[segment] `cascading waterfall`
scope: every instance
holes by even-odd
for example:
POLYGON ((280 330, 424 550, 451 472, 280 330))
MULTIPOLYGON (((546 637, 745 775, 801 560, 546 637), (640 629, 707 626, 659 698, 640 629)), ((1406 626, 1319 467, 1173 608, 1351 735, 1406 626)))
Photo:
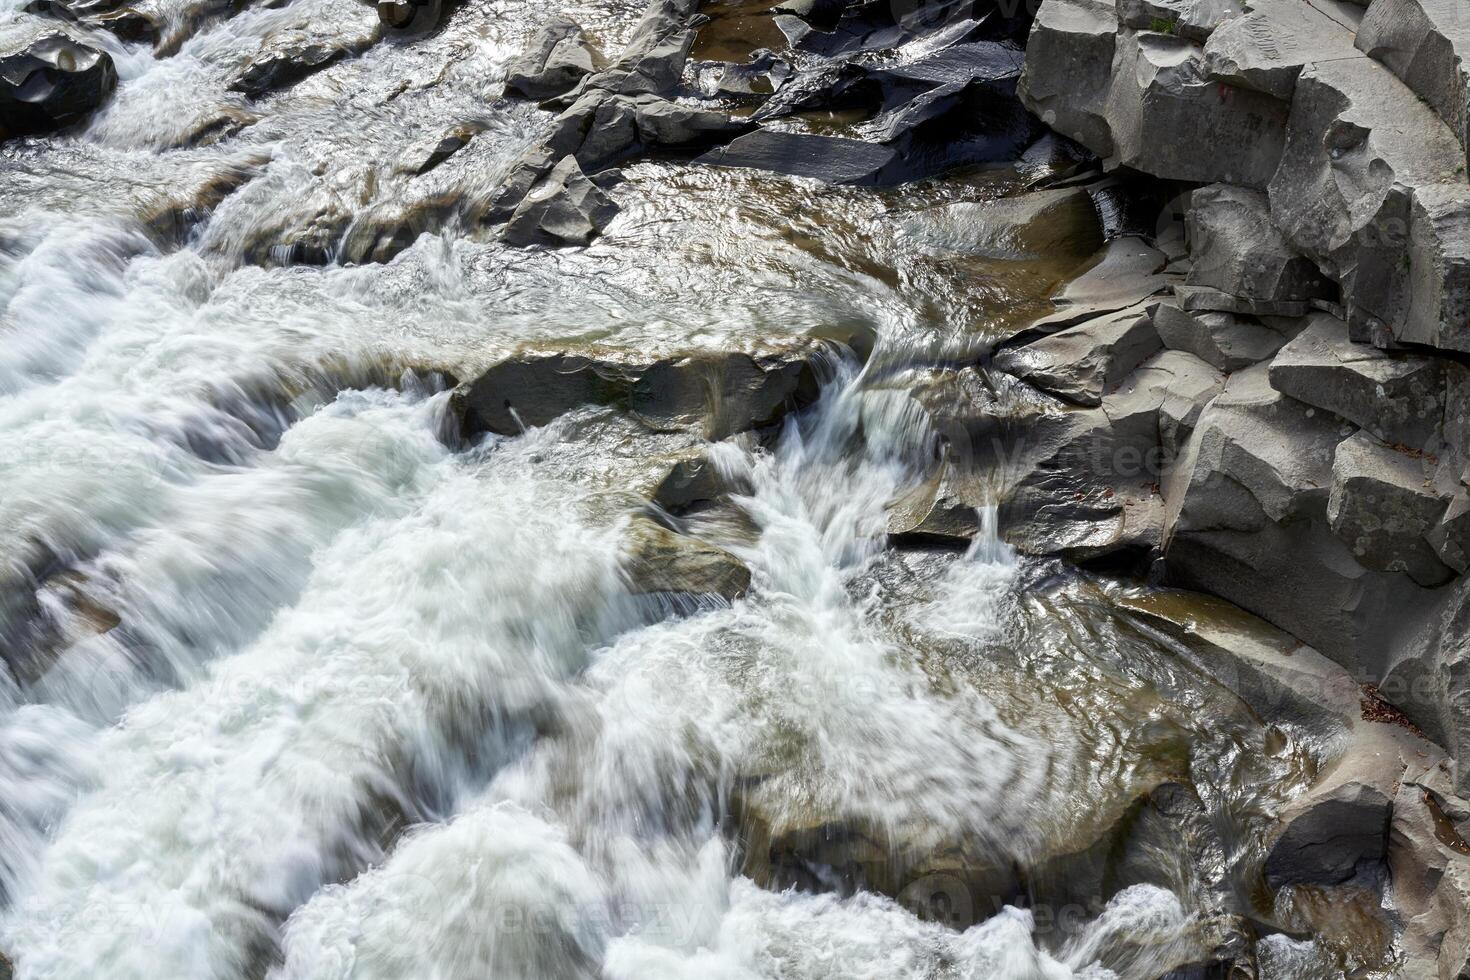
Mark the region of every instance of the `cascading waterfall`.
MULTIPOLYGON (((954 348, 953 323, 933 312, 1004 305, 1003 286, 964 292, 965 275, 913 245, 894 211, 921 213, 942 194, 989 194, 985 182, 889 195, 653 162, 631 167, 623 222, 590 250, 518 252, 448 218, 388 264, 340 264, 342 236, 376 208, 489 192, 547 122, 533 107, 497 101, 506 66, 545 13, 533 3, 468 0, 443 31, 410 44, 382 43, 282 93, 253 102, 226 88, 227 76, 281 25, 349 16, 330 2, 298 0, 207 23, 167 57, 108 38, 122 80, 115 101, 79 132, 2 147, 14 216, 0 219, 0 637, 11 672, 0 678, 0 947, 26 980, 378 980, 925 977, 1148 980, 1204 955, 1201 908, 1185 891, 1142 882, 1099 896, 1062 930, 1020 902, 936 917, 911 887, 890 895, 831 860, 774 861, 750 840, 751 813, 774 833, 842 830, 902 859, 961 841, 973 858, 1009 867, 1030 859, 1090 812, 1122 807, 1100 785, 1139 794, 1200 756, 1262 766, 1229 739, 1259 738, 1258 720, 1209 692, 1168 701, 1150 676, 1119 668, 1124 644, 1146 644, 1109 619, 1101 587, 1022 560, 1000 538, 993 506, 968 552, 888 546, 888 507, 935 459, 937 437, 914 401, 842 359, 814 405, 770 434, 708 445, 691 433, 654 432, 614 409, 583 407, 521 435, 458 441, 449 409, 451 378, 529 343, 608 344, 634 350, 744 349, 746 337, 877 335, 877 361, 900 366, 954 348), (657 517, 740 558, 753 575, 748 596, 678 610, 632 594, 621 536, 663 456, 703 448, 732 493, 725 509, 657 517), (471 144, 427 177, 394 168, 407 148, 472 122, 471 144), (308 266, 262 242, 321 224, 337 233, 308 266)), ((610 47, 631 29, 626 4, 587 2, 577 14, 610 47)))

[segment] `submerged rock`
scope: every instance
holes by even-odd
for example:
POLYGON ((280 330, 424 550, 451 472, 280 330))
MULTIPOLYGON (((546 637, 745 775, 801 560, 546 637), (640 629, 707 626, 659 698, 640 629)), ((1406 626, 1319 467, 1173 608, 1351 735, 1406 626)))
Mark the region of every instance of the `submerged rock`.
POLYGON ((690 536, 674 532, 646 517, 638 516, 631 520, 624 539, 624 571, 634 594, 675 593, 702 596, 717 596, 728 601, 741 597, 748 591, 751 581, 751 571, 730 552, 690 536))
POLYGON ((30 27, 10 30, 0 35, 0 140, 27 134, 48 132, 74 123, 100 106, 117 85, 117 74, 110 55, 82 42, 61 31, 30 27))
POLYGON ((327 8, 313 10, 312 18, 277 29, 264 38, 259 51, 229 84, 230 89, 252 96, 259 96, 295 83, 343 58, 359 54, 377 42, 381 35, 381 25, 370 9, 357 0, 343 0, 327 8))

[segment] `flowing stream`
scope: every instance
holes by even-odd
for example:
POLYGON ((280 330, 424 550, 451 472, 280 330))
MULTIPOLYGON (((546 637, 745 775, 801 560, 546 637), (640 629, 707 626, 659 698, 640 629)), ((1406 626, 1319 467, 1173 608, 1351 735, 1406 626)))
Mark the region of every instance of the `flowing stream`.
MULTIPOLYGON (((832 188, 766 174, 645 161, 627 169, 618 221, 590 249, 511 250, 449 213, 390 263, 354 265, 281 246, 441 201, 483 198, 549 123, 546 112, 499 98, 506 65, 550 10, 528 0, 467 0, 433 36, 382 42, 280 93, 249 102, 227 79, 282 24, 353 25, 372 9, 349 0, 294 0, 206 25, 167 57, 108 38, 122 80, 113 102, 78 133, 0 145, 0 636, 12 671, 0 676, 0 947, 23 978, 67 980, 468 980, 472 978, 1154 978, 1209 953, 1209 890, 1249 880, 1271 807, 1310 774, 1312 745, 1264 723, 1118 611, 1122 585, 1016 555, 997 539, 992 512, 969 552, 888 546, 887 505, 917 479, 934 437, 892 379, 908 369, 959 359, 1042 302, 1066 269, 1044 259, 967 255, 918 232, 936 205, 993 198, 1020 186, 1007 168, 885 192, 832 188), (615 410, 584 408, 518 436, 458 440, 449 411, 450 376, 536 340, 649 350, 742 349, 751 341, 810 335, 873 345, 866 367, 847 349, 833 357, 821 399, 765 442, 736 438, 711 450, 733 502, 680 520, 684 531, 733 551, 754 575, 746 598, 673 608, 631 594, 622 533, 663 461, 702 442, 690 433, 651 433, 615 410), (1145 843, 1134 882, 1064 905, 1035 893, 982 909, 960 883, 971 870, 1086 849, 1106 823, 1163 782, 1189 782, 1223 847, 1194 853, 1177 833, 1145 843), (476 134, 463 150, 422 176, 399 164, 460 125, 476 134), (810 844, 762 849, 750 828, 810 844)), ((629 0, 588 0, 566 10, 614 50, 640 12, 629 0)))

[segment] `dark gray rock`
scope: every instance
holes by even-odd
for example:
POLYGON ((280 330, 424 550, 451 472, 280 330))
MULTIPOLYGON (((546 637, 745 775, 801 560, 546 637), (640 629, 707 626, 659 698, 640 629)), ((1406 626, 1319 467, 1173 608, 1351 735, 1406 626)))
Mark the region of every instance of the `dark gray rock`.
POLYGON ((1124 311, 1084 322, 1023 346, 998 353, 993 361, 996 367, 1027 381, 1040 389, 1074 404, 1094 407, 1100 405, 1105 394, 1116 386, 1146 359, 1161 349, 1160 339, 1147 315, 1124 311))
POLYGON ((1266 188, 1277 168, 1286 139, 1287 104, 1264 94, 1240 89, 1223 98, 1220 83, 1207 77, 1202 49, 1184 39, 1162 33, 1119 33, 1106 112, 1112 135, 1111 161, 1161 178, 1202 183, 1222 182, 1256 188, 1266 188))
POLYGON ((1111 239, 1096 255, 1087 266, 1053 296, 1055 311, 1042 317, 1021 332, 1021 338, 1052 332, 1102 315, 1136 307, 1141 311, 1149 298, 1167 289, 1171 281, 1161 274, 1167 260, 1163 253, 1137 237, 1111 239))
POLYGON ((510 216, 501 236, 509 244, 523 246, 535 245, 556 246, 588 244, 603 231, 619 211, 617 205, 599 188, 585 177, 574 158, 569 156, 562 159, 540 182, 533 186, 510 216))
POLYGON ((650 427, 660 430, 695 429, 714 440, 780 420, 789 410, 812 403, 819 392, 818 374, 828 355, 826 346, 816 341, 771 346, 755 353, 699 352, 648 359, 610 350, 523 353, 485 368, 459 372, 473 378, 457 388, 453 404, 465 433, 519 434, 523 426, 541 426, 584 404, 621 406, 650 427))
POLYGON ((894 182, 890 175, 900 166, 900 158, 892 148, 861 140, 761 129, 738 138, 695 159, 696 163, 717 166, 758 169, 817 179, 834 184, 879 185, 894 182))
POLYGON ((1314 62, 1356 57, 1354 34, 1363 10, 1337 0, 1315 0, 1311 4, 1293 0, 1254 0, 1245 15, 1230 20, 1213 33, 1205 45, 1205 70, 1211 77, 1290 102, 1301 70, 1314 62))
POLYGON ((1172 304, 1163 303, 1149 309, 1155 326, 1166 348, 1190 352, 1223 372, 1231 373, 1271 358, 1289 339, 1286 334, 1257 322, 1230 313, 1216 312, 1187 312, 1172 304))
POLYGON ((382 26, 372 9, 357 0, 341 0, 329 7, 314 9, 312 18, 284 25, 262 39, 259 51, 229 84, 229 89, 255 97, 292 85, 344 58, 361 54, 380 39, 382 26))
POLYGON ((1187 220, 1191 267, 1185 282, 1190 289, 1179 291, 1183 307, 1194 310, 1209 309, 1246 314, 1299 316, 1309 312, 1313 301, 1335 298, 1338 288, 1321 275, 1313 262, 1292 249, 1270 220, 1268 197, 1261 191, 1215 184, 1192 192, 1187 220))
POLYGON ((1114 143, 1107 102, 1111 84, 1118 29, 1117 11, 1111 0, 1047 0, 1039 7, 1027 46, 1026 64, 1017 90, 1026 106, 1051 128, 1081 143, 1099 156, 1113 155, 1114 143))
POLYGON ((20 135, 52 131, 75 122, 100 106, 116 86, 117 74, 110 55, 84 43, 59 30, 17 24, 0 36, 0 140, 20 135))
POLYGON ((509 66, 505 90, 537 101, 569 93, 584 77, 606 68, 606 60, 577 23, 564 15, 557 15, 541 28, 521 55, 509 66))
POLYGON ((1470 68, 1465 59, 1470 56, 1470 18, 1459 0, 1375 0, 1365 15, 1356 38, 1357 47, 1389 68, 1429 105, 1464 146, 1469 146, 1467 109, 1470 105, 1470 68))
POLYGON ((1470 975, 1470 847, 1445 812, 1456 804, 1427 786, 1405 780, 1394 800, 1388 847, 1388 862, 1392 876, 1395 901, 1405 922, 1402 944, 1407 956, 1402 975, 1413 980, 1437 980, 1470 975))
POLYGON ((1362 431, 1341 443, 1336 450, 1327 515, 1330 528, 1347 544, 1357 561, 1367 568, 1390 572, 1403 572, 1425 587, 1439 586, 1454 575, 1438 558, 1426 538, 1439 524, 1448 502, 1435 488, 1431 466, 1423 458, 1396 451, 1362 431))
POLYGON ((1348 419, 1384 441, 1423 451, 1435 451, 1442 441, 1447 385, 1444 363, 1433 358, 1410 354, 1393 354, 1350 341, 1346 325, 1328 314, 1315 314, 1306 329, 1280 350, 1270 367, 1271 386, 1297 400, 1348 419))
POLYGON ((696 36, 696 18, 698 14, 698 0, 653 0, 636 27, 625 49, 608 68, 588 77, 582 84, 583 89, 596 88, 622 95, 652 94, 671 97, 678 90, 685 63, 696 36))
POLYGON ((1281 818, 1283 829, 1270 846, 1264 867, 1266 883, 1274 889, 1290 884, 1331 885, 1347 882, 1362 872, 1371 875, 1383 866, 1387 856, 1394 787, 1371 768, 1366 774, 1337 773, 1291 804, 1281 818))
POLYGON ((1247 7, 1238 0, 1118 0, 1118 16, 1121 23, 1135 30, 1174 34, 1203 44, 1218 28, 1241 15, 1247 7))

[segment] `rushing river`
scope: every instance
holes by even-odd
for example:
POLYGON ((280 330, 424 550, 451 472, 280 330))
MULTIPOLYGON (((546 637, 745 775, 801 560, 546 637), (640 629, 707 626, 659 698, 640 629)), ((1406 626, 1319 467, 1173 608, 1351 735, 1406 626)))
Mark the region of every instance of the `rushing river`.
MULTIPOLYGON (((278 245, 431 202, 483 199, 550 120, 533 106, 499 99, 506 66, 550 10, 527 0, 467 0, 433 36, 383 42, 278 94, 253 101, 226 89, 233 72, 281 24, 359 21, 373 10, 350 0, 293 0, 207 25, 167 57, 107 38, 122 80, 113 101, 80 132, 0 146, 0 635, 11 670, 0 677, 0 946, 22 978, 81 980, 612 978, 1123 978, 1149 980, 1208 953, 1208 891, 1249 880, 1274 797, 1309 776, 1311 747, 1261 721, 1118 611, 1126 587, 1016 555, 996 538, 992 514, 969 552, 887 545, 887 506, 917 479, 932 437, 895 381, 907 369, 965 358, 1008 323, 1039 309, 1067 263, 957 251, 923 229, 937 204, 991 199, 1020 185, 1008 168, 885 192, 826 187, 767 174, 646 161, 627 168, 616 223, 590 249, 512 250, 443 209, 415 244, 387 264, 351 265, 278 245), (821 400, 765 443, 732 439, 712 451, 734 503, 684 519, 687 532, 730 549, 753 570, 746 598, 671 608, 630 594, 620 541, 663 461, 701 442, 689 433, 650 433, 614 410, 584 408, 522 435, 467 443, 453 430, 446 373, 544 339, 658 350, 741 348, 747 341, 812 334, 877 349, 867 361, 836 347, 821 400), (1138 882, 1065 907, 1037 900, 976 909, 948 864, 891 884, 872 877, 885 860, 960 846, 962 866, 1086 848, 1109 818, 1164 781, 1189 782, 1224 848, 1196 851, 1167 833, 1141 847, 1138 882), (422 176, 400 163, 458 126, 476 134, 463 150, 422 176), (822 839, 783 864, 750 842, 751 826, 822 839), (868 868, 871 887, 855 887, 842 862, 868 868)), ((591 0, 566 10, 614 51, 640 13, 630 0, 591 0)), ((1284 977, 1305 946, 1276 944, 1284 977)))

